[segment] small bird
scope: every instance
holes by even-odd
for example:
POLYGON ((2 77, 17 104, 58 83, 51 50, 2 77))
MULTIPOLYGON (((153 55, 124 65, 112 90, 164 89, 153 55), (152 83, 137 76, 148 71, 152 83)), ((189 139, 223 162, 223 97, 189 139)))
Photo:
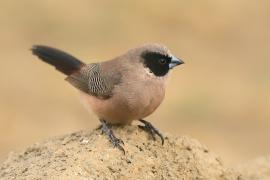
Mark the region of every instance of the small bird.
POLYGON ((101 123, 100 128, 102 132, 107 135, 111 143, 125 153, 125 151, 123 147, 124 143, 121 139, 116 137, 111 129, 111 125, 118 124, 130 124, 134 120, 138 120, 145 125, 139 125, 139 127, 150 133, 155 141, 155 135, 160 136, 163 146, 164 139, 161 133, 149 122, 143 119, 154 112, 164 99, 167 79, 173 68, 184 63, 182 60, 172 55, 170 51, 163 45, 154 43, 150 43, 127 51, 127 52, 113 59, 101 62, 86 64, 65 52, 51 47, 40 45, 36 45, 32 47, 32 53, 45 62, 53 66, 59 71, 67 75, 65 80, 78 89, 84 102, 98 117, 101 123))

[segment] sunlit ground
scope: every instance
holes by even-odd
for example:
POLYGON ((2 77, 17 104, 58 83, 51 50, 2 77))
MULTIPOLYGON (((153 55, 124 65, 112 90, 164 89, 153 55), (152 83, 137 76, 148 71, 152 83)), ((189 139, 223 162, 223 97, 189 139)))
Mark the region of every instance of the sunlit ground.
POLYGON ((61 74, 31 55, 29 50, 33 44, 45 44, 63 49, 88 63, 109 59, 124 52, 129 48, 137 46, 146 42, 159 42, 168 46, 174 54, 183 59, 186 64, 175 69, 168 87, 165 101, 155 113, 148 118, 163 132, 167 132, 178 135, 186 134, 197 139, 223 158, 226 164, 235 164, 261 155, 270 154, 270 110, 270 50, 270 2, 265 0, 259 1, 208 0, 204 1, 165 1, 158 0, 145 1, 141 0, 131 1, 73 1, 68 2, 63 0, 55 1, 51 0, 41 1, 27 0, 29 1, 0 1, 0 83, 0 159, 5 158, 10 150, 19 150, 35 142, 48 137, 85 129, 91 129, 97 126, 98 122, 97 118, 85 110, 78 99, 77 90, 64 81, 65 76, 61 74))

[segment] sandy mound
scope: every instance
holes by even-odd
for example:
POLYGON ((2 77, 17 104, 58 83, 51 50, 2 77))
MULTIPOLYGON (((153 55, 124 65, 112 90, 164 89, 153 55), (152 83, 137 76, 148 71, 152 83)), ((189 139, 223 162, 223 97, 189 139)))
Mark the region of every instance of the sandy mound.
POLYGON ((153 141, 146 133, 135 126, 122 127, 114 128, 115 134, 124 140, 125 144, 126 155, 117 149, 112 147, 105 136, 100 134, 100 130, 78 132, 63 136, 50 139, 33 145, 20 153, 11 153, 9 157, 0 167, 0 175, 1 179, 37 179, 41 178, 56 179, 180 179, 241 179, 239 174, 224 167, 220 159, 197 141, 184 136, 176 137, 168 134, 163 147, 160 141, 153 141))

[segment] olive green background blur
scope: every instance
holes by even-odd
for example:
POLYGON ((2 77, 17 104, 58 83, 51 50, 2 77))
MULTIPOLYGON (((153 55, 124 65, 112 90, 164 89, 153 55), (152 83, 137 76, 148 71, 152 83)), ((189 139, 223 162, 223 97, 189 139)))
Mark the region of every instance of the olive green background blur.
POLYGON ((266 0, 254 1, 236 0, 176 0, 172 1, 152 0, 147 1, 141 0, 128 1, 90 0, 67 1, 63 0, 50 0, 38 1, 34 0, 10 1, 0 0, 0 7, 0 156, 0 160, 4 159, 10 150, 19 150, 42 139, 75 131, 95 128, 98 124, 97 118, 85 110, 78 99, 77 90, 64 81, 65 76, 32 56, 29 50, 33 44, 41 44, 53 46, 67 51, 86 62, 92 62, 110 59, 124 52, 128 49, 149 42, 158 42, 167 45, 173 53, 184 60, 186 64, 175 68, 169 83, 165 100, 156 112, 148 118, 157 127, 163 132, 167 132, 179 135, 187 134, 205 144, 213 151, 221 156, 227 164, 238 163, 261 155, 270 154, 270 110, 270 6, 270 2, 266 0))

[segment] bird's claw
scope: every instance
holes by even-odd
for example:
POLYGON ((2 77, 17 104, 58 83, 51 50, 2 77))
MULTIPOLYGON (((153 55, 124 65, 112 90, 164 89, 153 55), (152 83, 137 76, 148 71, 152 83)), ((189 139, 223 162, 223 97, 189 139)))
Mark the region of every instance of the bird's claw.
POLYGON ((119 149, 125 154, 125 151, 122 145, 124 145, 124 144, 123 140, 122 140, 118 138, 117 138, 113 135, 114 136, 109 136, 110 140, 110 142, 115 146, 113 147, 117 147, 119 149))
POLYGON ((102 124, 100 129, 101 129, 102 134, 105 133, 108 137, 110 141, 113 145, 113 146, 118 148, 119 149, 125 154, 125 151, 123 147, 121 146, 125 144, 124 143, 122 139, 116 137, 113 132, 105 121, 101 121, 102 124))
POLYGON ((144 126, 140 125, 138 125, 138 127, 148 132, 148 134, 149 132, 154 141, 156 140, 156 139, 155 135, 159 136, 162 142, 162 146, 164 143, 164 138, 162 134, 149 122, 142 119, 138 120, 144 124, 144 126))

